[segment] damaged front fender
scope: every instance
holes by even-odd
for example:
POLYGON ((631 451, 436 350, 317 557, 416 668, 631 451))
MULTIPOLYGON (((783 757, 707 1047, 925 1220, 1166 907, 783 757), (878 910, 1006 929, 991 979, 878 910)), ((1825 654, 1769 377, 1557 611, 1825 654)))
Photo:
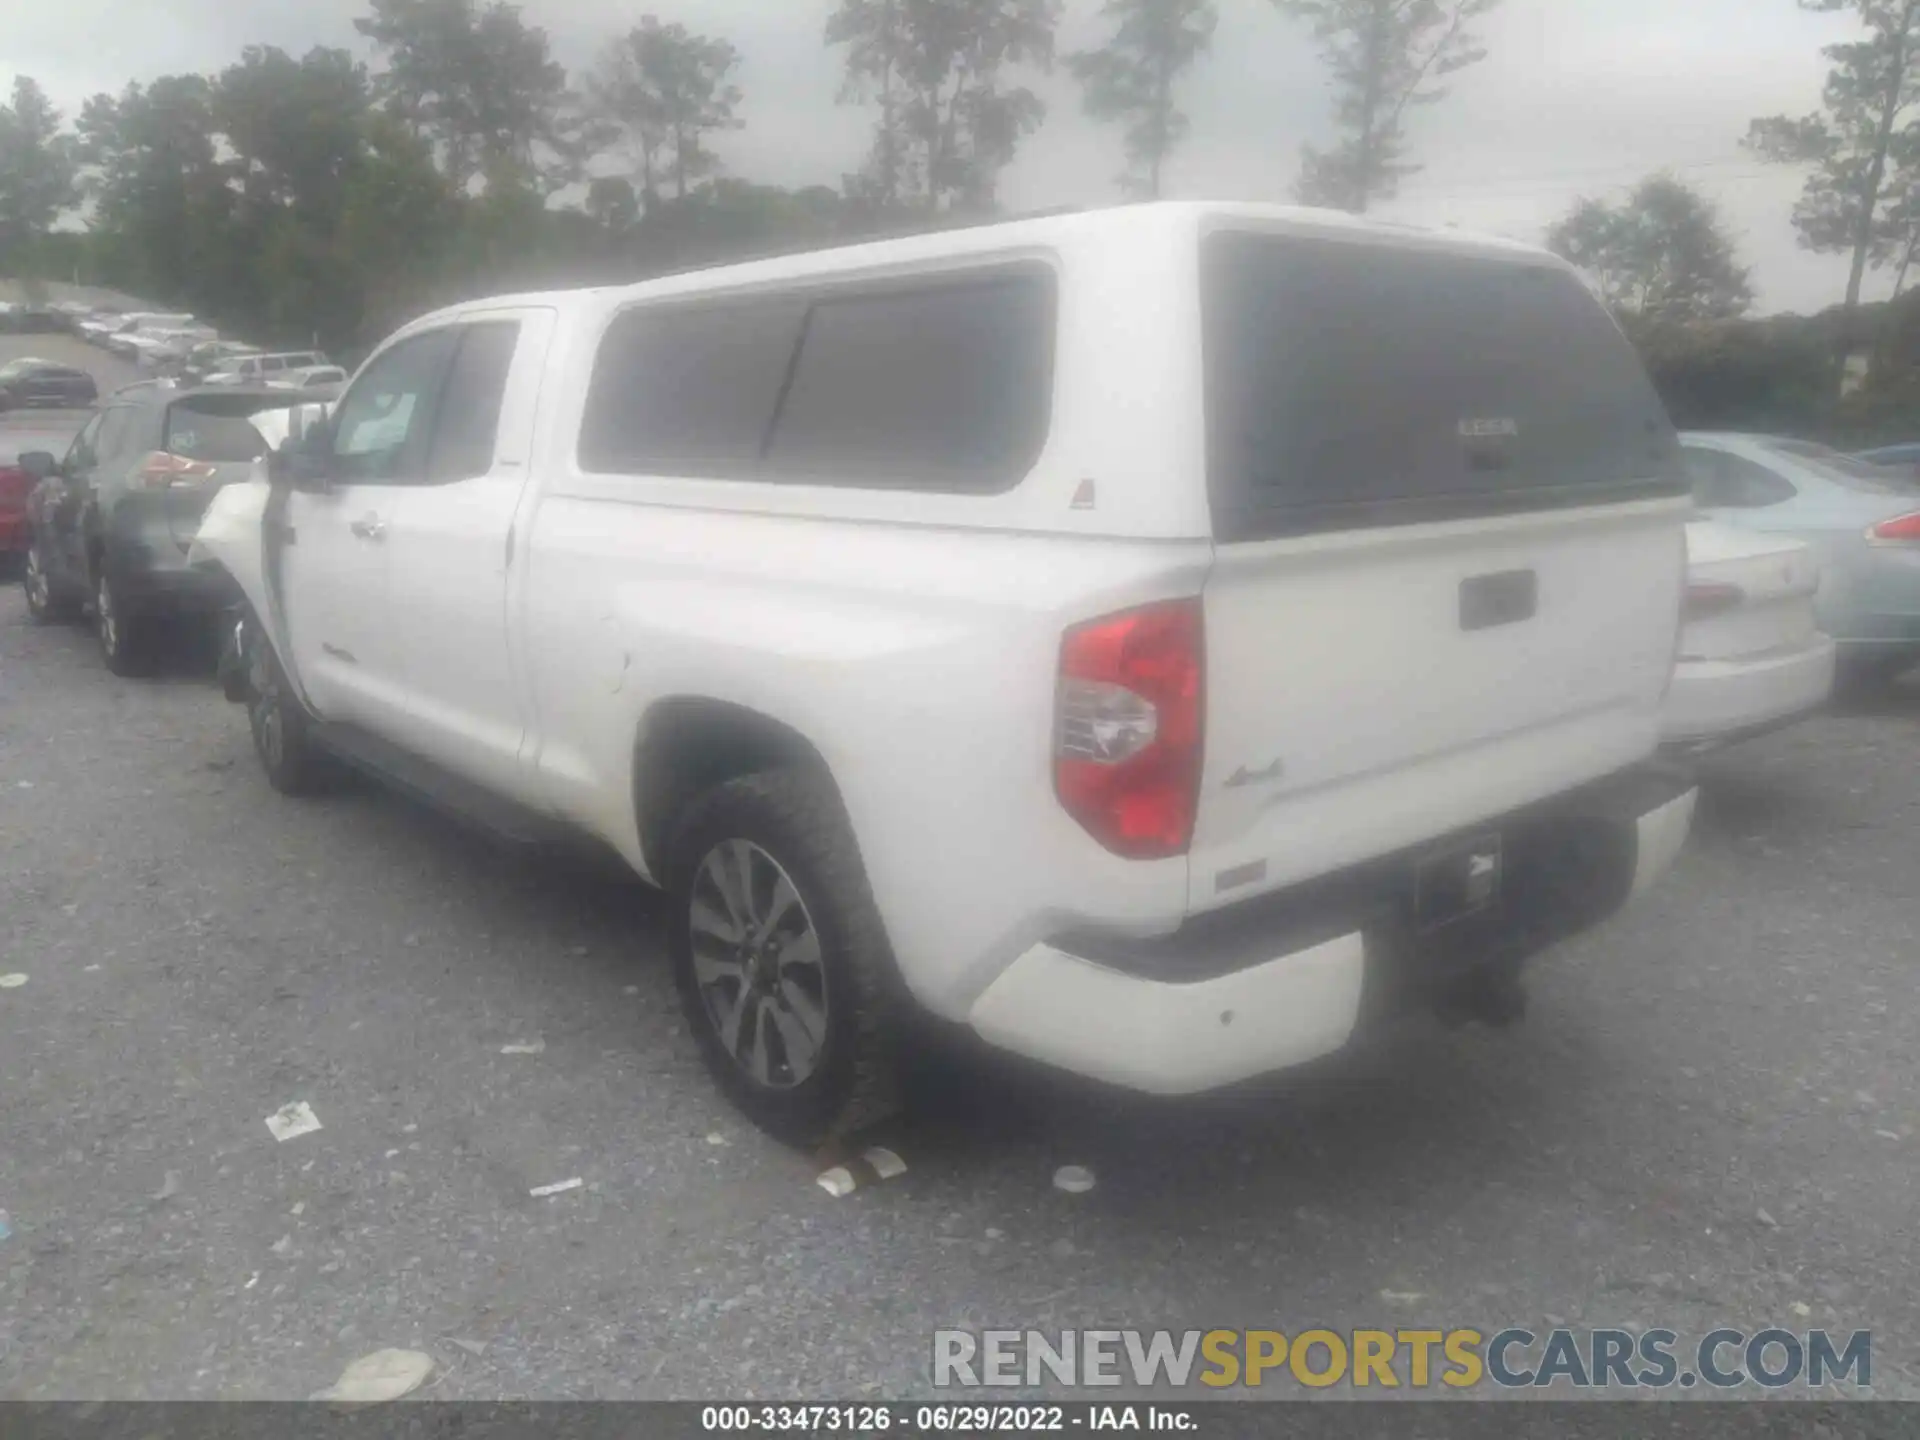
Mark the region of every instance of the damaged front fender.
POLYGON ((281 665, 302 704, 306 700, 288 650, 280 585, 282 570, 281 553, 293 538, 286 514, 291 494, 287 487, 269 482, 262 466, 250 482, 226 486, 217 494, 202 519, 187 558, 192 565, 226 571, 245 600, 224 639, 220 670, 221 687, 229 700, 243 701, 251 695, 253 662, 262 645, 281 656, 281 665))
POLYGON ((251 482, 228 485, 219 490, 202 518, 188 553, 188 563, 197 568, 223 570, 233 579, 256 612, 262 612, 267 603, 263 565, 262 528, 270 491, 264 483, 251 482))

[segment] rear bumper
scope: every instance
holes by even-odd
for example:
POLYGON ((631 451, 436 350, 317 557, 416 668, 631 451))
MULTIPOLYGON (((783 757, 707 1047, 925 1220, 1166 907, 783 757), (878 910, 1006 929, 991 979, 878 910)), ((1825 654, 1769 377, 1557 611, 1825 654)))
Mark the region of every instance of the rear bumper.
POLYGON ((1674 861, 1689 831, 1696 794, 1690 776, 1648 765, 1469 832, 1500 831, 1508 859, 1501 900, 1489 910, 1436 930, 1418 931, 1409 920, 1412 856, 1393 857, 1294 891, 1200 917, 1165 939, 1142 941, 1066 935, 1028 949, 985 990, 967 1018, 990 1043, 1086 1076, 1157 1094, 1196 1093, 1306 1062, 1337 1050, 1370 1020, 1443 997, 1477 975, 1515 971, 1528 956, 1597 923, 1649 888, 1674 861))
POLYGON ((230 606, 238 596, 237 590, 225 572, 187 567, 184 562, 178 566, 143 568, 130 566, 117 571, 116 576, 122 601, 146 613, 215 614, 230 606))
POLYGON ((237 591, 225 571, 192 566, 163 522, 136 527, 118 526, 109 541, 108 562, 123 602, 145 612, 197 614, 215 612, 234 602, 237 591))
POLYGON ((1834 641, 1819 635, 1813 644, 1787 652, 1749 659, 1717 661, 1682 661, 1677 667, 1663 713, 1662 738, 1667 745, 1691 748, 1742 738, 1796 719, 1822 706, 1832 694, 1837 650, 1834 641))

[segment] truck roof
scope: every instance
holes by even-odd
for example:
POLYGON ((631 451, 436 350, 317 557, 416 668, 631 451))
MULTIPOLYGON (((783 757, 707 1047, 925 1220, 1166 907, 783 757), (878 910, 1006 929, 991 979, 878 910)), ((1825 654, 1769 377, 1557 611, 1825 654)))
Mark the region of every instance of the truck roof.
POLYGON ((948 258, 1011 252, 1026 248, 1070 249, 1091 244, 1157 246, 1173 236, 1239 223, 1279 233, 1328 238, 1364 238, 1368 243, 1512 259, 1527 258, 1567 269, 1564 261, 1542 249, 1503 237, 1359 217, 1331 210, 1257 203, 1165 201, 1090 209, 867 241, 682 272, 626 285, 577 288, 484 297, 441 309, 407 326, 501 306, 532 305, 575 307, 587 303, 619 305, 638 300, 753 286, 948 258))

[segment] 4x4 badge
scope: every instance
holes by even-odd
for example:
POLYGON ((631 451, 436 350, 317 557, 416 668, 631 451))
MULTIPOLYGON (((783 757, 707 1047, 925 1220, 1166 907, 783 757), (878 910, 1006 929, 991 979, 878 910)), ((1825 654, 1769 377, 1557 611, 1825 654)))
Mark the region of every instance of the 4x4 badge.
POLYGON ((1225 788, 1232 789, 1243 788, 1258 784, 1274 782, 1282 778, 1284 774, 1284 765, 1282 759, 1277 758, 1268 765, 1257 771, 1251 771, 1242 765, 1225 783, 1225 788))

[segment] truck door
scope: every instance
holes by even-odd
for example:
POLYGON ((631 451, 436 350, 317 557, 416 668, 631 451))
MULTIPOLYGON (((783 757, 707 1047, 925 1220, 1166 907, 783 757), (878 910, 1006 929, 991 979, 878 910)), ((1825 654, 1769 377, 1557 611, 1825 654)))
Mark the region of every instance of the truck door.
POLYGON ((464 318, 429 438, 424 476, 404 496, 389 542, 391 600, 402 654, 401 741, 496 791, 523 795, 519 751, 529 723, 509 619, 509 580, 516 562, 516 519, 533 468, 535 415, 555 314, 546 308, 509 308, 464 318))

